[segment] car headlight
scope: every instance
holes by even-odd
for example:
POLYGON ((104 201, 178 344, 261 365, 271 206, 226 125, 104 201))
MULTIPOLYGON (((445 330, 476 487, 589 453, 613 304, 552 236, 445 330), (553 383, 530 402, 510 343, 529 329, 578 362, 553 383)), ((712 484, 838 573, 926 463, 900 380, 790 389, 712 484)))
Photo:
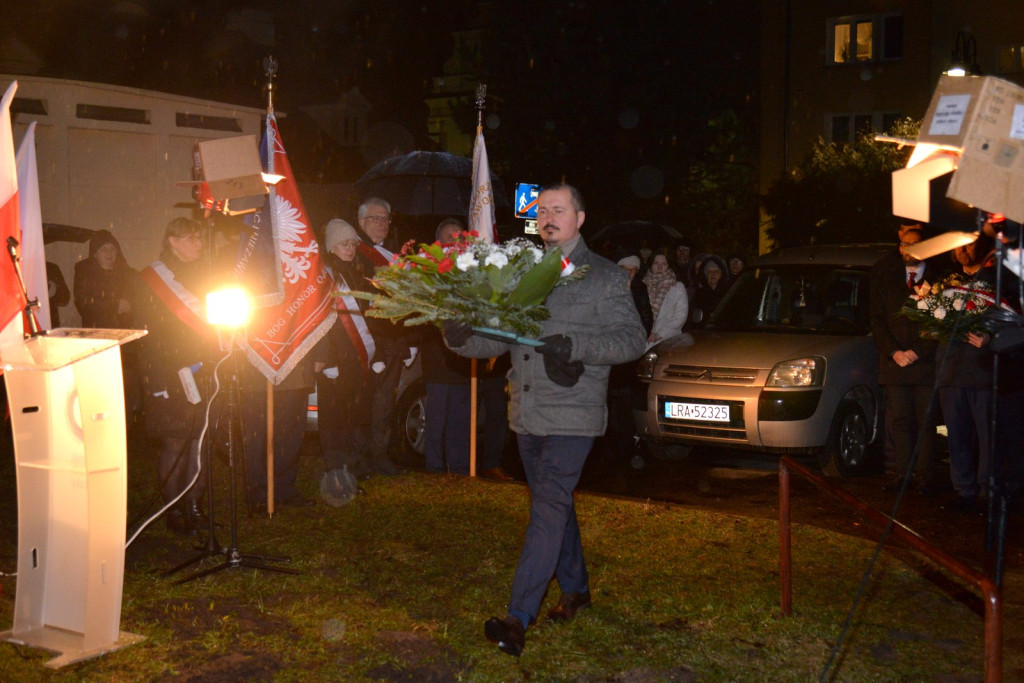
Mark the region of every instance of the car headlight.
POLYGON ((768 377, 765 387, 778 388, 818 387, 822 385, 825 373, 825 359, 818 357, 809 357, 784 361, 775 365, 768 377))
POLYGON ((642 380, 649 380, 653 378, 654 370, 658 360, 658 354, 653 351, 649 351, 637 361, 636 370, 637 377, 642 380))

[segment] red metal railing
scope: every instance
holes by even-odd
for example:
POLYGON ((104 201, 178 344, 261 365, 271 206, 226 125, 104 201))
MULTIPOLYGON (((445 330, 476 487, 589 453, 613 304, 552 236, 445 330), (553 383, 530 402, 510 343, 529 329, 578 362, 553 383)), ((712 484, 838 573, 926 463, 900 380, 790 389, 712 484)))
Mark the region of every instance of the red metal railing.
POLYGON ((985 664, 985 682, 996 683, 1002 681, 1002 602, 999 588, 993 580, 933 545, 912 530, 830 483, 820 476, 788 457, 782 457, 779 464, 780 500, 780 554, 781 608, 784 616, 790 616, 792 607, 792 577, 790 511, 790 472, 794 471, 826 493, 847 505, 854 508, 870 521, 884 527, 892 523, 890 533, 903 541, 916 551, 951 572, 965 582, 977 587, 984 598, 985 664))

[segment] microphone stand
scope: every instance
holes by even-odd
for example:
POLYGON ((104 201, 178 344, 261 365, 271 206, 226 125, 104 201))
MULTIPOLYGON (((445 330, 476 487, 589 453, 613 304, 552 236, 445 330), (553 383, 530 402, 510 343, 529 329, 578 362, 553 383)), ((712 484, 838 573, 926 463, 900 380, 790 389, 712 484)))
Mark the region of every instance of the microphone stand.
MULTIPOLYGON (((269 563, 289 563, 291 558, 246 554, 241 552, 238 546, 238 498, 237 493, 236 444, 241 442, 240 435, 237 430, 239 423, 239 410, 238 366, 232 337, 229 364, 230 370, 227 391, 227 401, 226 410, 228 422, 227 435, 227 445, 229 480, 230 512, 230 545, 218 551, 225 557, 221 563, 195 572, 174 582, 180 584, 227 569, 236 569, 241 567, 292 574, 301 574, 299 570, 274 565, 269 563)), ((200 558, 196 558, 178 566, 169 573, 173 573, 180 569, 206 557, 217 553, 210 546, 200 558)), ((212 521, 212 506, 209 512, 212 521)))
POLYGON ((32 309, 40 307, 38 298, 34 299, 29 299, 20 264, 21 260, 18 251, 19 243, 17 239, 10 235, 7 239, 7 250, 12 262, 19 284, 22 296, 26 302, 24 309, 25 316, 28 320, 29 328, 29 333, 25 335, 25 338, 35 337, 45 335, 46 331, 39 328, 38 322, 32 313, 32 309))

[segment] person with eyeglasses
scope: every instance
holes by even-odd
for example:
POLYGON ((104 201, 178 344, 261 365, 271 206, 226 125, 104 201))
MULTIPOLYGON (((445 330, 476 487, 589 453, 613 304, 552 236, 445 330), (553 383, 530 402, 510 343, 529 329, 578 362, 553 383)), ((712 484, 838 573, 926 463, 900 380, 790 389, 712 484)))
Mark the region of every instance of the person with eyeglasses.
POLYGON ((359 245, 360 252, 369 259, 374 266, 379 267, 388 265, 395 254, 383 245, 389 236, 391 223, 391 207, 387 201, 376 197, 372 197, 365 200, 360 206, 357 214, 359 226, 363 234, 363 244, 359 245))
MULTIPOLYGON (((390 324, 377 337, 377 352, 371 364, 373 374, 372 423, 372 453, 369 466, 372 471, 387 476, 397 474, 398 470, 390 458, 390 452, 393 416, 403 364, 410 363, 415 356, 412 333, 402 326, 390 324)), ((390 233, 391 219, 391 208, 389 203, 381 198, 372 197, 363 201, 358 210, 357 216, 362 240, 357 249, 376 267, 386 267, 394 255, 385 245, 390 233)))
MULTIPOLYGON (((145 425, 148 436, 161 440, 157 470, 162 497, 166 503, 175 499, 190 485, 198 470, 199 436, 204 422, 205 400, 209 398, 208 376, 213 360, 219 356, 216 333, 206 320, 203 299, 209 288, 209 273, 203 258, 204 248, 200 223, 180 216, 166 225, 159 259, 138 273, 142 283, 132 294, 131 308, 135 313, 135 324, 147 330, 148 334, 140 340, 138 349, 145 425), (181 375, 190 371, 199 387, 202 400, 188 397, 181 375)), ((179 502, 167 512, 166 523, 170 530, 185 537, 198 534, 200 515, 199 505, 205 486, 205 479, 200 476, 179 502)))

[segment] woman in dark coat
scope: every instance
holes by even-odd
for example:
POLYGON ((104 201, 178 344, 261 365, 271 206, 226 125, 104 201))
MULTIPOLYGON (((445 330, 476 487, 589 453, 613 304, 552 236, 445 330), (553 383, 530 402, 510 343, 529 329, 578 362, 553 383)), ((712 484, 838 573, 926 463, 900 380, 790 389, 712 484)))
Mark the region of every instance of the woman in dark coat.
POLYGON ((344 467, 356 477, 366 474, 370 449, 369 436, 373 385, 370 366, 377 351, 377 342, 370 330, 383 321, 363 317, 369 301, 345 295, 349 291, 371 291, 367 276, 372 275, 373 266, 358 250, 359 237, 354 228, 344 220, 334 219, 327 224, 325 239, 325 262, 335 280, 335 302, 338 319, 324 340, 317 346, 315 364, 318 401, 318 433, 327 472, 344 467))
MULTIPOLYGON (((172 501, 192 482, 198 467, 198 440, 205 418, 205 400, 209 398, 208 376, 219 353, 215 331, 206 321, 203 303, 207 290, 207 272, 199 223, 183 218, 176 218, 169 223, 165 231, 160 259, 142 270, 133 306, 137 324, 149 331, 140 341, 139 350, 146 429, 150 436, 161 440, 158 471, 164 502, 172 501), (203 399, 193 404, 187 397, 180 372, 191 372, 203 399)), ((195 535, 199 515, 198 502, 205 486, 201 477, 168 514, 167 523, 173 531, 187 535, 195 535)))
POLYGON ((88 328, 131 329, 132 325, 131 294, 137 282, 137 272, 129 267, 123 256, 119 243, 108 230, 98 230, 89 241, 89 257, 78 262, 75 266, 73 285, 74 303, 82 319, 82 326, 88 328))

